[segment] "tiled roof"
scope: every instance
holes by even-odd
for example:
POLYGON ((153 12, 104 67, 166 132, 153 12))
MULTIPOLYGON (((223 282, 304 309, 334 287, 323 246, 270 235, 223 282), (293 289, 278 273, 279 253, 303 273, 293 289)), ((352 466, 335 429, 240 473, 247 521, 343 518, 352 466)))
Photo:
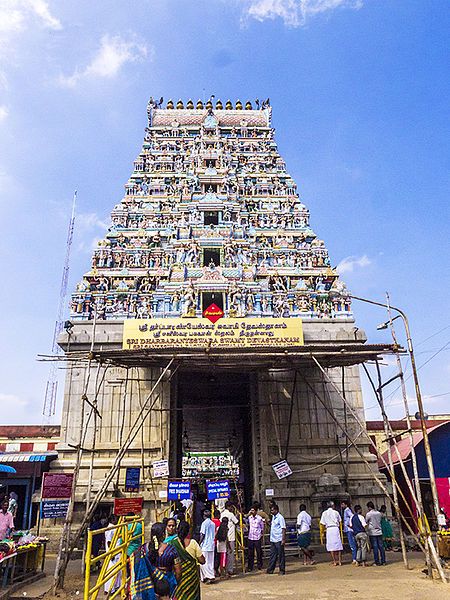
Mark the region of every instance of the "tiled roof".
POLYGON ((61 429, 59 425, 0 425, 0 438, 7 438, 11 439, 22 438, 59 438, 61 429))

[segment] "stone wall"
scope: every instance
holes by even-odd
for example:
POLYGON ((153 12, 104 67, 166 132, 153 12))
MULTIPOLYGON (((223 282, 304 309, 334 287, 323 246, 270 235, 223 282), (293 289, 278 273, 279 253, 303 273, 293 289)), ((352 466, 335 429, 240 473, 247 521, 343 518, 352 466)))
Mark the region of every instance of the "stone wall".
MULTIPOLYGON (((265 502, 265 489, 274 489, 274 499, 279 503, 281 512, 292 519, 298 512, 299 503, 304 502, 313 515, 319 516, 323 501, 351 498, 352 502, 366 502, 380 495, 379 489, 374 483, 370 470, 353 447, 347 449, 347 437, 337 425, 324 406, 331 410, 337 419, 346 429, 351 440, 357 439, 358 446, 374 471, 378 471, 375 458, 369 451, 369 442, 359 426, 351 411, 345 408, 341 397, 324 378, 317 366, 299 370, 296 378, 293 370, 271 371, 259 375, 259 395, 258 415, 253 424, 255 477, 260 499, 265 502), (271 465, 286 457, 294 474, 283 480, 278 480, 271 465), (291 416, 290 436, 287 430, 291 416)), ((364 424, 363 407, 358 367, 345 367, 345 396, 359 418, 364 424)), ((328 374, 337 386, 341 387, 342 373, 339 369, 328 369, 328 374)))
MULTIPOLYGON (((354 440, 361 430, 349 411, 345 410, 341 397, 324 378, 316 365, 299 369, 294 387, 294 370, 274 370, 258 373, 252 380, 252 428, 254 497, 265 500, 265 490, 272 488, 284 514, 292 519, 297 513, 299 502, 304 501, 315 516, 319 514, 322 501, 330 498, 339 499, 350 496, 353 502, 364 502, 380 495, 369 470, 353 447, 346 451, 346 437, 338 428, 324 407, 323 402, 331 409, 340 423, 347 424, 348 435, 354 440), (279 482, 270 466, 285 456, 293 392, 290 436, 287 457, 294 474, 279 482), (321 399, 323 404, 307 385, 306 380, 321 399)), ((92 494, 99 489, 132 425, 161 372, 161 368, 140 368, 106 367, 78 360, 68 363, 58 459, 51 464, 52 471, 72 471, 75 465, 76 449, 81 440, 84 451, 76 494, 76 522, 84 513, 91 461, 91 449, 95 435, 95 450, 92 479, 92 494), (86 397, 91 404, 96 398, 99 415, 95 420, 89 403, 81 401, 88 381, 86 397)), ((168 457, 173 466, 177 450, 174 446, 175 415, 170 412, 172 391, 169 372, 158 386, 155 404, 122 462, 122 469, 107 490, 105 502, 111 503, 124 487, 125 466, 141 466, 145 514, 148 522, 156 517, 155 507, 161 510, 165 505, 158 493, 166 489, 166 481, 151 481, 150 465, 155 460, 168 457)), ((334 322, 330 319, 304 323, 305 344, 329 343, 332 350, 334 342, 365 342, 364 333, 354 327, 352 322, 334 322)), ((113 350, 121 347, 122 323, 101 321, 96 324, 94 347, 113 350)), ((93 329, 93 322, 76 323, 69 341, 65 333, 59 341, 66 351, 89 351, 93 329)), ((345 367, 345 395, 363 423, 363 403, 358 366, 345 367)), ((356 441, 375 471, 377 467, 366 437, 361 434, 356 441)), ((343 384, 341 368, 327 370, 339 390, 343 384)))

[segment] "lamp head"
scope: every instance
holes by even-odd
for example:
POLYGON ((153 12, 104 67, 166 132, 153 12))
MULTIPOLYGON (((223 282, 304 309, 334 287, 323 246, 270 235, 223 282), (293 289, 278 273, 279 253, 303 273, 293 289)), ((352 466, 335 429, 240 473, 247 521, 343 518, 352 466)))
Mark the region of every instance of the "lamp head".
MULTIPOLYGON (((420 411, 416 412, 414 416, 416 420, 421 420, 420 411)), ((424 413, 424 420, 427 420, 429 417, 430 416, 426 413, 424 413)))

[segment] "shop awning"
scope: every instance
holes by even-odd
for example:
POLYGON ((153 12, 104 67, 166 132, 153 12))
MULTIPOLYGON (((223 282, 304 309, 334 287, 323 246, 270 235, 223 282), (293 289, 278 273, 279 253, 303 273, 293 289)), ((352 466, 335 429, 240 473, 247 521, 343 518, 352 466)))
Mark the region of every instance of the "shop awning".
POLYGON ((0 463, 0 473, 14 473, 18 472, 14 468, 7 465, 1 465, 0 463))
POLYGON ((0 454, 0 463, 4 463, 29 462, 44 462, 49 458, 58 456, 56 452, 51 452, 47 453, 6 453, 0 454))
MULTIPOLYGON (((405 461, 410 459, 411 450, 410 437, 405 437, 396 444, 397 450, 392 446, 391 452, 393 464, 395 465, 400 462, 400 456, 402 461, 405 461)), ((423 435, 422 431, 413 432, 413 445, 415 449, 423 440, 423 435)), ((437 429, 441 427, 449 424, 450 421, 444 420, 440 423, 430 428, 427 427, 428 436, 437 429)), ((389 454, 387 449, 382 456, 386 463, 389 464, 389 454)), ((378 461, 380 468, 385 468, 381 457, 378 461)))

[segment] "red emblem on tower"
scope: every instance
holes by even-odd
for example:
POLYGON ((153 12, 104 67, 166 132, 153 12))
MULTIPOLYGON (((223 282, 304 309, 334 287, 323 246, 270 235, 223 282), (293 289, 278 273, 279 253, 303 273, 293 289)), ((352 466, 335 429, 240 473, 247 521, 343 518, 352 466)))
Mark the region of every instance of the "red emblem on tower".
POLYGON ((203 312, 203 316, 208 319, 213 323, 214 323, 224 316, 224 314, 223 310, 214 303, 213 303, 207 307, 203 312))

